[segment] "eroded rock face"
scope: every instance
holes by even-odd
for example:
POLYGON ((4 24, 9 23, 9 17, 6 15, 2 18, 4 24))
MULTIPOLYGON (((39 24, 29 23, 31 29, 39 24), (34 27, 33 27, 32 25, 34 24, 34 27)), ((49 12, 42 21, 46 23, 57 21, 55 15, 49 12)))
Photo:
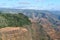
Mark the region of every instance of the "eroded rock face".
MULTIPOLYGON (((60 39, 57 38, 59 38, 56 33, 56 32, 52 26, 52 22, 51 24, 46 18, 41 18, 40 17, 39 22, 33 19, 30 19, 32 23, 33 35, 33 40, 60 40, 60 39)), ((38 20, 38 19, 37 18, 37 20, 38 20)))
POLYGON ((8 27, 0 29, 0 39, 3 40, 32 40, 30 35, 28 34, 30 34, 27 29, 18 27, 8 27))

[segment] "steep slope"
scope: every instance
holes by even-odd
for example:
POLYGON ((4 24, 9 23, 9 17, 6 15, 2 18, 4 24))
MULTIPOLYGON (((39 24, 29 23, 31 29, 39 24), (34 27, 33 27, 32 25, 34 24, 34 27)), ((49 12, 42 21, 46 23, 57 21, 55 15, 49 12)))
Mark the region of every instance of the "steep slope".
POLYGON ((32 25, 32 39, 35 40, 48 40, 50 38, 48 38, 46 33, 40 24, 36 22, 33 22, 32 25))
POLYGON ((52 40, 57 40, 58 35, 57 37, 56 32, 54 29, 53 27, 52 29, 52 24, 46 19, 45 18, 41 18, 40 23, 42 26, 44 30, 45 30, 52 40))
POLYGON ((43 33, 43 32, 40 31, 40 32, 39 31, 37 32, 37 30, 39 30, 39 27, 41 27, 42 26, 41 30, 43 28, 43 31, 45 31, 45 33, 43 35, 45 34, 45 37, 48 37, 42 40, 45 40, 46 39, 46 40, 60 40, 60 38, 58 33, 55 28, 59 27, 57 25, 56 21, 58 21, 59 22, 58 18, 55 18, 57 16, 53 15, 48 12, 48 13, 44 13, 42 12, 42 13, 40 13, 41 16, 37 16, 37 17, 35 17, 34 12, 32 16, 32 18, 29 18, 33 24, 32 24, 32 27, 35 32, 34 34, 35 34, 35 37, 34 38, 36 40, 36 39, 39 40, 39 38, 36 37, 37 34, 40 37, 40 36, 43 37, 40 35, 40 32, 43 33), (40 26, 37 25, 37 22, 40 26), (55 25, 56 25, 56 26, 55 25), (38 33, 39 32, 39 33, 38 33))

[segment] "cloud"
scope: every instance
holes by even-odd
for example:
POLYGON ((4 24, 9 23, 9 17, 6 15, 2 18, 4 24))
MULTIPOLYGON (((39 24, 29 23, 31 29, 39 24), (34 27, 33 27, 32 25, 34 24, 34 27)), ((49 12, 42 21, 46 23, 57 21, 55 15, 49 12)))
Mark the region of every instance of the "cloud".
POLYGON ((19 2, 19 4, 31 4, 28 2, 19 2))

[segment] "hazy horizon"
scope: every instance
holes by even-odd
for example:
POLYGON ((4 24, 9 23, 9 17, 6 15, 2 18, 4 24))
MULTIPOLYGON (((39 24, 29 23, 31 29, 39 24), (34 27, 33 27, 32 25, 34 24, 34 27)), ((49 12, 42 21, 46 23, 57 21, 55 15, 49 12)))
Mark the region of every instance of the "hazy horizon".
POLYGON ((60 8, 60 0, 0 0, 0 8, 7 8, 20 9, 31 9, 44 10, 60 10, 59 6, 60 8))

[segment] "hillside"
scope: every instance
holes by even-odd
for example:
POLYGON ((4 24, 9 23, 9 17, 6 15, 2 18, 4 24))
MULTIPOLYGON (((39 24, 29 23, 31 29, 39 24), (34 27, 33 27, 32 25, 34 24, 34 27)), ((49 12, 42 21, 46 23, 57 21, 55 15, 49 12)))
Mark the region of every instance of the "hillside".
POLYGON ((16 14, 4 13, 0 13, 0 28, 5 27, 17 27, 27 25, 31 24, 31 23, 27 16, 26 16, 21 13, 16 14))

